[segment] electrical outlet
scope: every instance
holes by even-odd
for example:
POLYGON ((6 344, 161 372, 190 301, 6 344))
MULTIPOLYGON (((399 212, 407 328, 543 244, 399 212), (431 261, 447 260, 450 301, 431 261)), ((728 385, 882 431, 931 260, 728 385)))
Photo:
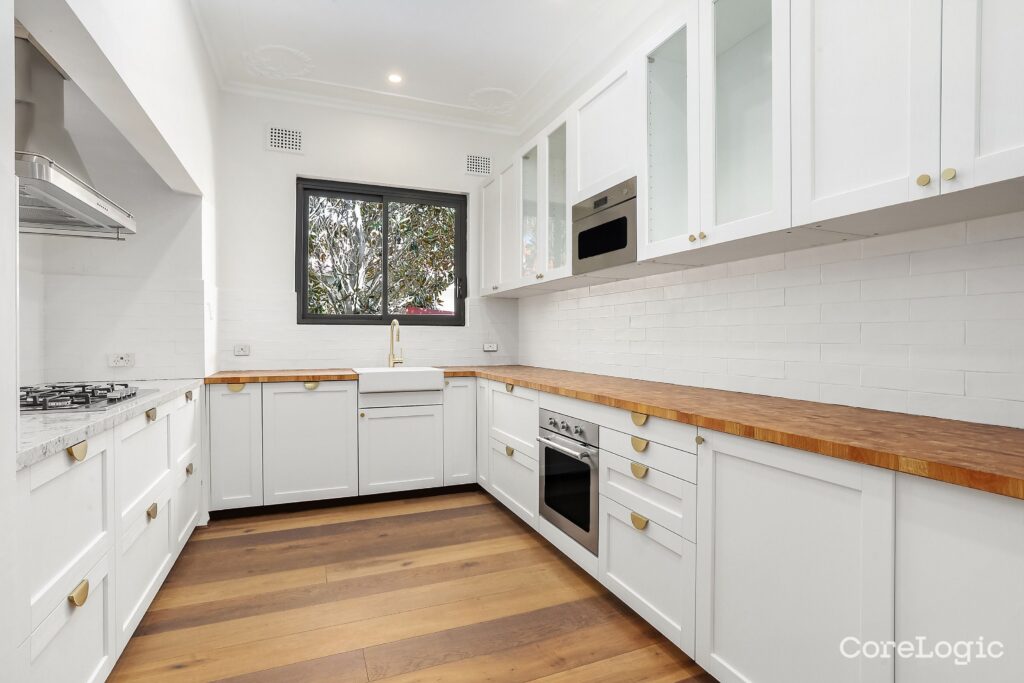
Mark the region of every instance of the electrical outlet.
POLYGON ((488 352, 498 352, 498 343, 483 343, 483 351, 488 352))
POLYGON ((251 353, 251 348, 250 344, 236 344, 233 348, 233 356, 249 356, 251 353))
POLYGON ((131 352, 120 352, 108 354, 108 367, 114 368, 123 367, 135 367, 135 355, 131 352))

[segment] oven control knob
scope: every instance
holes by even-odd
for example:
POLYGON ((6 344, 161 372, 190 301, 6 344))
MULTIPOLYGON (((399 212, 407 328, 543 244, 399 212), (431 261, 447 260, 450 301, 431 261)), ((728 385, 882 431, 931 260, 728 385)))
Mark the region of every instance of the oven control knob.
POLYGON ((573 425, 572 431, 574 435, 581 435, 583 434, 583 430, 579 425, 575 425, 574 427, 573 425))
POLYGON ((548 421, 549 426, 556 427, 558 426, 558 421, 554 418, 549 418, 548 421))
POLYGON ((560 428, 564 430, 568 430, 570 428, 569 427, 568 423, 563 420, 560 424, 560 428))

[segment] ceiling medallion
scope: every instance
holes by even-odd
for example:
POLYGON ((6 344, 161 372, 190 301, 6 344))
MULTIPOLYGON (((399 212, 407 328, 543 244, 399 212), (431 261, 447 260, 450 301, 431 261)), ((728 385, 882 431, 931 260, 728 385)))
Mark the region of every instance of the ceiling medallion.
POLYGON ((301 77, 310 73, 313 69, 313 62, 309 55, 297 49, 281 45, 265 45, 244 53, 243 58, 247 68, 252 74, 274 80, 283 80, 301 77))
POLYGON ((492 114, 504 116, 511 114, 518 100, 517 96, 511 91, 506 89, 490 87, 478 89, 469 95, 469 105, 480 111, 492 114))

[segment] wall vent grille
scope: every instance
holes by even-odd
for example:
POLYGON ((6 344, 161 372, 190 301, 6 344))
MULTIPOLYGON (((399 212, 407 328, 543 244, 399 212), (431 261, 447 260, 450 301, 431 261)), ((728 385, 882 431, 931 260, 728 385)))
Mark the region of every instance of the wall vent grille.
POLYGON ((486 156, 478 155, 466 154, 466 175, 490 176, 491 172, 491 158, 486 156))
POLYGON ((266 140, 266 147, 269 150, 280 151, 302 154, 303 150, 303 135, 301 131, 270 125, 267 129, 266 140))

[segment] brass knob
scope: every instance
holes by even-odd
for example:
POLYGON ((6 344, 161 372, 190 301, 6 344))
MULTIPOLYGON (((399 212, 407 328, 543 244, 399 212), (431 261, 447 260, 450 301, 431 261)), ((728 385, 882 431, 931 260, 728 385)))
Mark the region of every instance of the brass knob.
POLYGON ((145 411, 145 415, 148 422, 155 422, 157 419, 157 410, 155 407, 145 411))
POLYGON ((84 440, 71 446, 67 447, 66 451, 70 457, 79 462, 83 461, 86 458, 88 450, 88 444, 86 440, 84 440))
POLYGON ((950 181, 956 178, 957 172, 955 168, 950 167, 943 170, 941 175, 942 179, 946 181, 950 181))
POLYGON ((648 472, 648 467, 639 463, 631 462, 630 469, 633 476, 638 479, 643 479, 648 472))
POLYGON ((360 412, 359 415, 361 418, 365 418, 366 416, 365 412, 360 412))
POLYGON ((498 290, 498 286, 496 285, 492 285, 491 289, 493 290, 491 291, 496 291, 498 290))
POLYGON ((306 390, 313 390, 317 389, 319 385, 319 381, 307 381, 309 382, 304 382, 304 386, 306 390))
POLYGON ((634 512, 631 512, 630 515, 632 525, 638 530, 644 530, 649 522, 648 518, 645 517, 634 512))
POLYGON ((237 393, 241 391, 246 387, 245 383, 231 383, 227 385, 230 392, 237 393))
POLYGON ((89 596, 89 589, 90 587, 88 579, 83 579, 72 591, 68 596, 69 602, 75 607, 80 607, 84 606, 89 596))
POLYGON ((637 412, 631 412, 631 420, 635 426, 643 426, 646 422, 649 416, 645 414, 637 412))
POLYGON ((514 455, 514 448, 509 446, 505 446, 505 451, 506 455, 510 457, 514 455))
POLYGON ((194 464, 192 463, 188 463, 185 468, 185 471, 187 476, 191 476, 194 472, 194 464))
POLYGON ((697 445, 701 445, 706 442, 705 441, 704 437, 698 435, 695 437, 695 441, 697 445))
POLYGON ((157 518, 158 514, 158 506, 156 502, 154 502, 147 508, 146 512, 147 518, 151 520, 157 518))
POLYGON ((699 238, 702 240, 706 239, 707 237, 706 233, 702 231, 698 233, 699 238))
POLYGON ((928 174, 922 174, 917 177, 916 182, 918 186, 924 187, 928 186, 931 182, 931 176, 928 174))
POLYGON ((636 436, 631 436, 631 443, 632 447, 636 452, 641 453, 645 451, 649 445, 649 441, 636 436))
POLYGON ((191 402, 193 399, 193 390, 189 390, 185 392, 185 396, 186 402, 191 402))
POLYGON ((695 235, 691 234, 688 237, 688 239, 691 243, 697 241, 697 237, 695 235))
POLYGON ((543 273, 537 273, 535 277, 539 280, 539 279, 543 279, 544 276, 543 273))

